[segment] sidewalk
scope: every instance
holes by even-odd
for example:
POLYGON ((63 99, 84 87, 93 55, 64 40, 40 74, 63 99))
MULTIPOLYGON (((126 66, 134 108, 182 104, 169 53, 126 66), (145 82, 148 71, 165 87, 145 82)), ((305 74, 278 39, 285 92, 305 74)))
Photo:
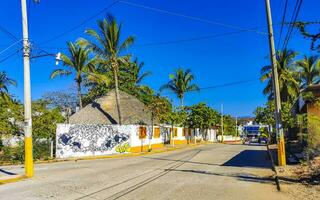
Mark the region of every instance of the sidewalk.
POLYGON ((281 186, 281 191, 288 194, 292 199, 296 199, 298 200, 302 199, 307 200, 311 200, 320 199, 320 185, 312 185, 305 183, 292 173, 293 169, 300 165, 301 164, 295 165, 288 165, 283 167, 279 166, 278 167, 277 145, 275 144, 273 145, 268 145, 268 150, 273 161, 274 169, 275 170, 278 181, 279 187, 281 186))

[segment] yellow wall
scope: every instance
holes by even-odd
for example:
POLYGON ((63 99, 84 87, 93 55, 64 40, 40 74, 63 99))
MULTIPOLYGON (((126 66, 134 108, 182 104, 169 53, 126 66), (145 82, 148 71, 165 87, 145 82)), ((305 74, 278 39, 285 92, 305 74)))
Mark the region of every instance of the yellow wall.
MULTIPOLYGON (((188 141, 186 139, 182 140, 180 140, 174 139, 174 143, 175 145, 179 145, 188 144, 188 141)), ((173 140, 170 140, 170 144, 173 144, 173 140)))
MULTIPOLYGON (((135 153, 141 152, 148 151, 149 145, 142 145, 144 146, 140 146, 132 147, 130 148, 130 152, 135 153)), ((163 143, 160 143, 156 144, 152 144, 151 147, 153 149, 163 148, 164 146, 164 144, 163 143)))

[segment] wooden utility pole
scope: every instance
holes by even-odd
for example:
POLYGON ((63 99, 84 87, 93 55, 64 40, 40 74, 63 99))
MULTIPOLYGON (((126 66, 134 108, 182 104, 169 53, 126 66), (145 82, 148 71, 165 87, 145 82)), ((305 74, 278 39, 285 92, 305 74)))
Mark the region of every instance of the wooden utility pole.
POLYGON ((268 26, 269 36, 270 58, 271 59, 272 73, 273 89, 275 104, 275 110, 276 132, 277 136, 278 152, 278 160, 279 166, 285 166, 286 164, 285 146, 284 141, 284 136, 282 123, 281 114, 281 104, 280 93, 278 77, 277 65, 276 54, 274 44, 274 38, 271 13, 270 2, 269 0, 265 0, 266 9, 268 26))

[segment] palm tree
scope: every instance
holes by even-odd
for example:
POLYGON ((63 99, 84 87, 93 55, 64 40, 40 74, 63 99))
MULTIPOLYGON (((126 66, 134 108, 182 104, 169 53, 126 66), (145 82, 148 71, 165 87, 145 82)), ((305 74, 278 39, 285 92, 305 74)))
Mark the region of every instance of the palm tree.
POLYGON ((151 75, 151 71, 141 72, 144 65, 144 62, 140 62, 139 64, 137 57, 131 64, 132 68, 131 66, 131 75, 134 80, 134 83, 137 85, 141 83, 143 79, 147 78, 146 77, 151 75))
POLYGON ((120 55, 122 52, 134 43, 134 38, 131 36, 128 37, 121 42, 120 39, 122 28, 122 23, 118 24, 116 20, 112 15, 108 15, 106 19, 98 21, 98 31, 91 29, 86 30, 86 33, 96 40, 93 42, 83 39, 82 40, 82 44, 87 46, 95 52, 99 58, 98 59, 100 63, 107 67, 111 67, 113 72, 115 87, 115 91, 117 107, 119 119, 119 123, 121 126, 122 121, 120 105, 119 86, 119 65, 127 63, 127 56, 120 55))
POLYGON ((0 71, 0 98, 5 99, 3 100, 7 100, 9 99, 8 92, 8 86, 12 85, 15 86, 16 86, 16 82, 12 79, 11 79, 7 76, 6 72, 2 71, 1 73, 0 71))
POLYGON ((80 110, 82 107, 82 103, 81 86, 83 79, 87 72, 89 72, 94 69, 95 65, 95 58, 90 58, 89 53, 90 55, 90 49, 80 46, 79 42, 73 43, 68 41, 67 46, 68 44, 69 58, 67 55, 63 54, 61 56, 61 60, 63 61, 63 65, 70 67, 66 69, 57 69, 52 72, 50 78, 52 79, 56 77, 57 76, 68 76, 74 73, 75 77, 74 79, 77 85, 78 93, 78 98, 80 110))
POLYGON ((185 71, 181 68, 180 68, 175 71, 175 74, 170 74, 169 77, 171 79, 167 84, 163 85, 160 89, 160 91, 164 91, 162 90, 166 89, 170 90, 175 93, 180 100, 180 104, 182 108, 183 107, 184 101, 184 96, 186 92, 193 91, 197 91, 200 89, 199 88, 196 84, 192 84, 190 83, 194 80, 194 76, 191 73, 190 69, 188 69, 185 71))
POLYGON ((318 84, 320 81, 320 61, 318 56, 311 56, 309 57, 305 55, 303 59, 296 62, 296 71, 298 72, 300 81, 301 82, 300 86, 302 90, 303 89, 313 84, 318 84))
MULTIPOLYGON (((297 80, 295 79, 295 75, 296 75, 292 69, 293 68, 294 60, 295 56, 296 58, 297 53, 293 51, 284 49, 286 50, 280 51, 278 51, 276 56, 277 60, 277 64, 278 76, 280 92, 281 99, 284 103, 285 102, 289 100, 293 100, 295 98, 299 91, 299 84, 297 80)), ((273 99, 273 91, 272 72, 272 68, 269 64, 268 66, 264 66, 261 70, 261 75, 260 80, 264 82, 265 81, 267 81, 267 84, 263 91, 264 94, 267 95, 269 100, 273 99)))

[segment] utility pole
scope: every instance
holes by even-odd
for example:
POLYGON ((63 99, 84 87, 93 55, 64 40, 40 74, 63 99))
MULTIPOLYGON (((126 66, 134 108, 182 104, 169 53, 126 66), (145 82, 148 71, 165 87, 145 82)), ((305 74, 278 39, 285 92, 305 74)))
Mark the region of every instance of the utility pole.
POLYGON ((238 130, 237 121, 237 117, 236 115, 235 126, 236 132, 236 136, 238 136, 238 130))
POLYGON ((28 36, 28 25, 26 4, 26 0, 21 0, 22 17, 23 37, 23 52, 24 74, 24 123, 25 145, 25 176, 27 177, 31 177, 34 175, 33 156, 32 133, 32 129, 31 106, 31 98, 30 75, 30 46, 28 36))
POLYGON ((286 164, 285 146, 284 141, 284 136, 282 124, 281 113, 281 105, 280 92, 278 78, 277 64, 276 55, 274 44, 274 36, 273 31, 272 20, 270 4, 270 0, 265 0, 266 9, 268 26, 269 36, 270 56, 272 68, 273 91, 274 95, 275 105, 275 110, 276 132, 277 136, 278 154, 278 160, 279 166, 285 166, 286 164))
POLYGON ((223 124, 224 126, 223 121, 223 104, 221 104, 221 135, 222 136, 221 139, 222 137, 221 142, 222 144, 224 140, 224 129, 223 124))

